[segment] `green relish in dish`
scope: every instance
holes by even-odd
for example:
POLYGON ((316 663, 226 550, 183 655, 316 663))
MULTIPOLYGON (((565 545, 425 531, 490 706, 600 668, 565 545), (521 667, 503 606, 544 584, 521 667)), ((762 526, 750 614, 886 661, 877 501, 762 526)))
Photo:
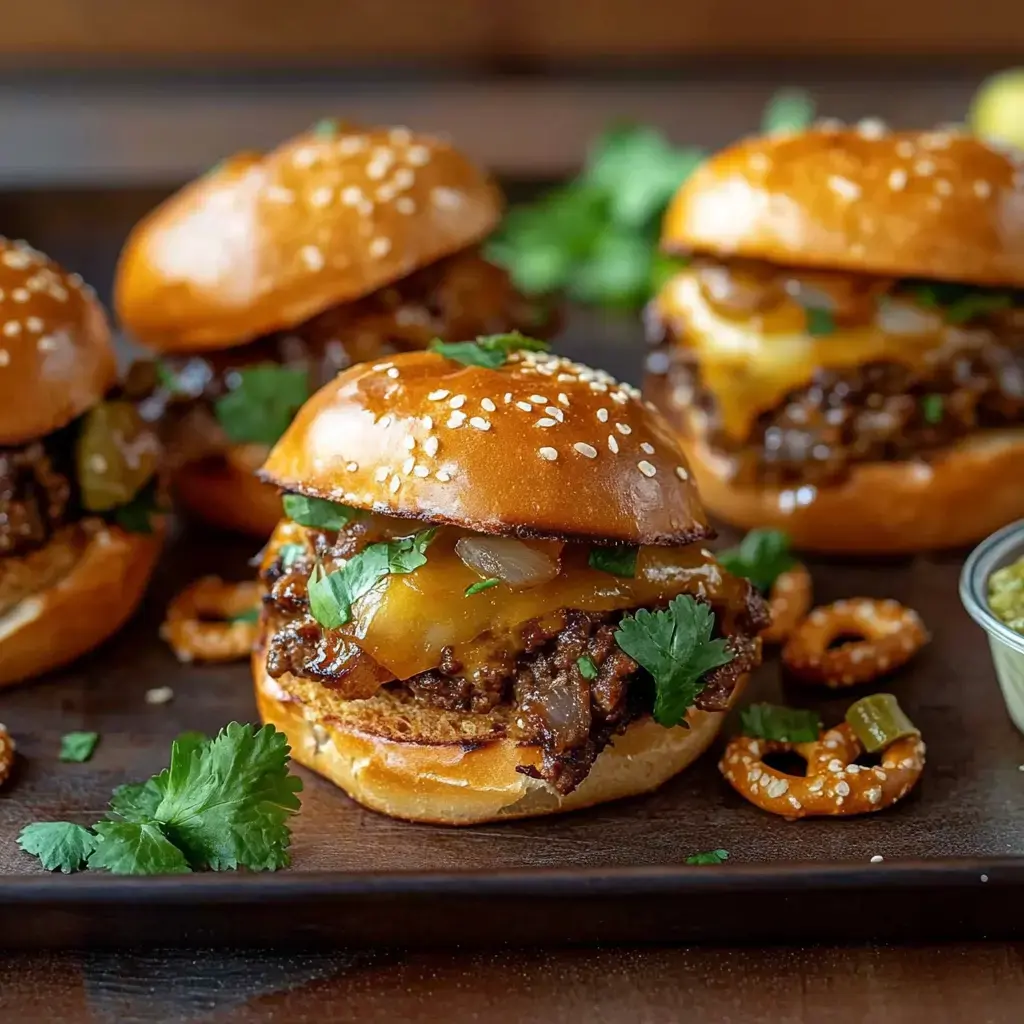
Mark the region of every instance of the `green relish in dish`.
POLYGON ((989 607, 993 614, 1011 629, 1024 636, 1024 556, 1015 562, 998 570, 991 575, 988 582, 989 607))

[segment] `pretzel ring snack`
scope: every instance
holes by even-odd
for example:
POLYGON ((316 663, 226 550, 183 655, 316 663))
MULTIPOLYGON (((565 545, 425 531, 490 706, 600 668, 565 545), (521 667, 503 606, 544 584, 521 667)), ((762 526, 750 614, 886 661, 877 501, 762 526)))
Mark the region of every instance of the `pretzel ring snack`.
POLYGON ((864 748, 846 722, 821 733, 817 741, 793 743, 740 736, 729 742, 719 767, 724 777, 740 795, 763 810, 792 819, 814 816, 843 816, 874 812, 890 806, 907 794, 920 778, 924 765, 925 745, 917 734, 901 738, 885 749, 879 767, 865 767, 854 763, 864 748), (762 761, 767 754, 795 751, 807 760, 807 776, 795 776, 773 769, 762 761))
POLYGON ((812 606, 812 581, 810 573, 804 565, 798 564, 791 569, 780 574, 770 588, 767 597, 767 601, 772 623, 760 633, 763 642, 777 644, 785 643, 799 623, 805 618, 812 606))
POLYGON ((927 631, 917 613, 893 600, 877 600, 861 598, 839 601, 816 609, 796 627, 782 651, 782 660, 790 675, 807 683, 824 685, 836 689, 869 682, 905 664, 929 639, 927 631), (831 643, 847 635, 864 637, 831 647, 831 643))
POLYGON ((241 618, 259 609, 261 598, 259 584, 254 581, 231 583, 214 576, 208 576, 195 581, 175 596, 168 607, 164 623, 161 628, 161 637, 168 642, 177 657, 185 663, 195 660, 219 662, 243 659, 250 655, 257 633, 257 622, 241 618))
POLYGON ((11 772, 15 759, 16 746, 5 725, 0 724, 0 787, 4 784, 11 772))

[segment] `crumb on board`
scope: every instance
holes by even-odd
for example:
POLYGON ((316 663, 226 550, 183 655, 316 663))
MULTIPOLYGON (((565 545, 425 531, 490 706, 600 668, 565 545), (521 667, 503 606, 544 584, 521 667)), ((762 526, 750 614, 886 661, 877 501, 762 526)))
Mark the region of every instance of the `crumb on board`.
POLYGON ((148 704, 155 705, 160 705, 168 703, 174 699, 174 691, 169 685, 150 689, 146 692, 145 699, 148 704))

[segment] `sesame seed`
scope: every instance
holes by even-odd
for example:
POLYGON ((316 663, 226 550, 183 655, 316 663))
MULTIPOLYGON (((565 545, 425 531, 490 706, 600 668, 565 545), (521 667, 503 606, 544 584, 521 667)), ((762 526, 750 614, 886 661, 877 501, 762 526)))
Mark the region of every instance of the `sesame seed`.
POLYGON ((378 237, 373 239, 368 248, 368 252, 372 258, 381 258, 387 255, 391 248, 391 240, 385 237, 378 237))
POLYGON ((358 468, 358 463, 354 462, 355 461, 351 461, 346 464, 347 471, 352 472, 356 471, 358 468))
POLYGON ((385 481, 390 474, 390 467, 382 466, 375 471, 374 477, 377 482, 381 483, 385 481))
POLYGON ((382 362, 373 365, 372 369, 376 372, 381 372, 390 369, 394 364, 390 362, 382 362))
POLYGON ((523 411, 528 412, 533 412, 533 407, 530 403, 523 401, 518 401, 515 403, 517 408, 523 411))
POLYGON ((875 854, 870 859, 870 863, 879 863, 883 862, 884 858, 881 854, 875 854))
POLYGON ((656 469, 652 464, 645 460, 642 460, 637 463, 637 467, 644 476, 651 478, 656 475, 656 469))
POLYGON ((324 266, 324 257, 320 249, 312 245, 305 245, 300 250, 300 257, 309 269, 315 272, 321 270, 324 266))
POLYGON ((576 442, 573 446, 574 450, 588 458, 593 459, 597 457, 597 449, 585 442, 576 442))
POLYGON ((491 426, 490 422, 482 417, 475 416, 469 419, 470 425, 480 430, 485 431, 490 430, 491 426))
POLYGON ((25 269, 31 265, 31 259, 23 252, 19 250, 5 250, 0 257, 4 264, 14 269, 25 269))
POLYGON ((340 196, 342 204, 348 206, 357 206, 363 199, 363 191, 357 186, 348 186, 341 191, 340 196))
POLYGON ((689 479, 689 474, 686 468, 682 466, 677 466, 675 469, 675 473, 680 480, 685 481, 689 479))
POLYGON ((426 415, 421 418, 421 423, 424 429, 428 431, 432 430, 434 425, 433 417, 426 415))
POLYGON ((307 168, 317 161, 317 156, 316 150, 310 147, 305 147, 296 151, 293 157, 292 161, 295 167, 300 168, 307 168))
POLYGON ((646 442, 643 442, 639 445, 642 451, 647 454, 654 454, 655 450, 653 446, 646 442))
POLYGON ((435 436, 430 436, 423 441, 422 446, 423 450, 428 456, 433 457, 436 455, 439 445, 439 439, 435 436))
POLYGON ((604 393, 608 391, 608 385, 600 381, 590 381, 588 384, 589 389, 597 393, 604 393))
POLYGON ((413 145, 408 148, 405 154, 405 158, 408 163, 413 166, 422 166, 429 162, 430 156, 429 150, 424 145, 413 145))
POLYGON ((391 478, 389 486, 389 490, 393 493, 397 492, 400 486, 401 482, 400 478, 396 475, 391 478))
POLYGON ((357 212, 364 217, 368 217, 373 213, 374 204, 372 200, 368 198, 362 198, 357 205, 357 212))
POLYGON ((548 417, 542 417, 535 422, 535 426, 546 428, 554 427, 557 423, 555 419, 548 417))
POLYGON ((412 451, 415 447, 415 438, 411 435, 406 435, 403 439, 403 445, 407 450, 412 451))
POLYGON ((538 451, 539 456, 543 459, 549 461, 553 461, 557 459, 557 450, 551 447, 541 447, 538 451))
POLYGON ((43 352, 56 350, 58 346, 56 339, 51 336, 43 336, 37 343, 37 349, 43 352))
POLYGON ((617 441, 614 435, 608 435, 607 443, 609 448, 611 452, 617 454, 619 451, 619 446, 617 441))
POLYGON ((379 421, 379 427, 385 428, 389 426, 392 421, 392 416, 389 414, 384 414, 379 421))
POLYGON ((152 705, 160 705, 168 703, 174 699, 174 692, 172 688, 168 686, 161 687, 153 688, 146 691, 145 698, 146 703, 152 705))
POLYGON ((485 398, 481 400, 481 407, 485 410, 489 412, 496 412, 496 406, 494 402, 489 398, 485 398))
POLYGON ((431 200, 436 208, 449 210, 458 208, 462 204, 463 198, 461 193, 453 189, 439 186, 432 189, 431 194, 431 200))
POLYGON ((628 395, 620 390, 611 395, 612 400, 619 404, 626 404, 628 401, 628 395))
POLYGON ((951 183, 947 179, 937 178, 934 185, 936 193, 947 196, 952 194, 953 188, 951 183))
POLYGON ((385 183, 376 189, 375 196, 376 200, 381 203, 389 203, 396 197, 397 193, 393 185, 385 183))
POLYGON ((449 482, 451 479, 451 475, 447 471, 441 470, 435 473, 436 479, 442 482, 449 482))
POLYGON ((428 393, 428 400, 439 401, 447 398, 450 393, 448 390, 443 389, 439 389, 428 393))
POLYGON ((337 141, 336 148, 338 154, 344 156, 350 156, 361 151, 367 147, 367 140, 365 136, 357 135, 353 136, 344 136, 337 141))
POLYGON ((991 193, 991 186, 989 182, 982 179, 979 179, 974 182, 973 188, 976 195, 980 198, 987 198, 991 193))
POLYGON ((446 426, 453 429, 462 426, 466 419, 466 414, 458 411, 454 411, 446 422, 446 426))
POLYGON ((386 372, 386 376, 392 379, 397 379, 400 375, 400 370, 396 367, 389 367, 386 372))
POLYGON ((829 187, 838 195, 848 201, 856 200, 861 194, 861 188, 855 182, 837 175, 831 175, 828 180, 829 187))
POLYGON ((403 461, 402 468, 402 472, 407 475, 412 472, 415 462, 415 458, 411 456, 403 461))
POLYGON ((309 201, 312 206, 317 207, 323 207, 329 204, 333 196, 333 191, 331 187, 327 186, 322 186, 313 190, 309 196, 309 201))
POLYGON ((935 162, 930 159, 926 158, 924 159, 918 160, 914 167, 915 173, 916 173, 922 176, 929 176, 935 171, 935 162))
POLYGON ((463 394, 453 396, 449 402, 449 406, 453 409, 459 409, 466 403, 466 396, 463 394))
POLYGON ((564 422, 564 415, 562 411, 555 406, 547 406, 544 411, 550 416, 559 422, 564 422))
POLYGON ((415 180, 415 173, 407 167, 403 167, 396 170, 393 176, 392 180, 395 187, 400 190, 405 190, 410 188, 413 184, 415 180))
POLYGON ((8 321, 3 325, 2 332, 6 337, 14 337, 20 334, 22 327, 20 322, 16 321, 8 321))
POLYGON ((510 404, 513 396, 511 392, 506 392, 503 397, 504 404, 510 404))
POLYGON ((427 477, 429 474, 429 469, 425 466, 421 464, 417 464, 414 469, 413 472, 416 477, 423 478, 427 477))
POLYGON ((416 205, 413 199, 407 196, 400 196, 395 202, 395 207, 398 212, 404 215, 412 215, 415 211, 416 205))
POLYGON ((872 139, 882 138, 887 132, 887 127, 884 121, 878 118, 866 118, 859 121, 856 129, 858 134, 865 138, 872 139))
POLYGON ((905 159, 908 159, 912 157, 914 153, 914 145, 908 140, 901 140, 896 144, 895 148, 896 154, 905 159))
POLYGON ((542 405, 546 405, 548 400, 547 401, 546 397, 534 394, 529 396, 530 401, 537 404, 542 405))
POLYGON ((391 129, 388 136, 390 142, 396 145, 408 146, 411 141, 412 135, 409 129, 403 126, 398 126, 391 129))
POLYGON ((603 423, 608 421, 609 417, 609 411, 605 408, 599 408, 596 414, 599 421, 603 423))
POLYGON ((10 361, 10 354, 8 350, 4 349, 0 349, 0 367, 9 365, 10 361))
POLYGON ((903 169, 899 168, 892 171, 889 176, 888 181, 891 190, 895 191, 899 191, 903 189, 907 183, 908 177, 907 172, 903 169))
POLYGON ((835 792, 839 795, 844 797, 850 794, 850 786, 845 780, 841 780, 835 784, 835 792))
POLYGON ((25 320, 25 325, 28 330, 35 333, 42 331, 44 324, 41 318, 34 316, 30 316, 25 320))
POLYGON ((620 434, 627 435, 631 434, 631 428, 629 425, 621 423, 615 423, 615 428, 620 434))
POLYGON ((559 393, 557 397, 560 404, 568 407, 570 405, 570 401, 568 397, 565 393, 559 393))

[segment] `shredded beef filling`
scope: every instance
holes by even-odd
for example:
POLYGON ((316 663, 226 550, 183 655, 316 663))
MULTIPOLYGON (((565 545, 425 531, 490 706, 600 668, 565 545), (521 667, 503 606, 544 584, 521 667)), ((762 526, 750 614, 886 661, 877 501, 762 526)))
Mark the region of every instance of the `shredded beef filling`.
POLYGON ((17 448, 0 448, 0 557, 22 555, 46 545, 55 532, 70 519, 72 492, 71 478, 63 470, 64 458, 54 445, 39 440, 17 448))

